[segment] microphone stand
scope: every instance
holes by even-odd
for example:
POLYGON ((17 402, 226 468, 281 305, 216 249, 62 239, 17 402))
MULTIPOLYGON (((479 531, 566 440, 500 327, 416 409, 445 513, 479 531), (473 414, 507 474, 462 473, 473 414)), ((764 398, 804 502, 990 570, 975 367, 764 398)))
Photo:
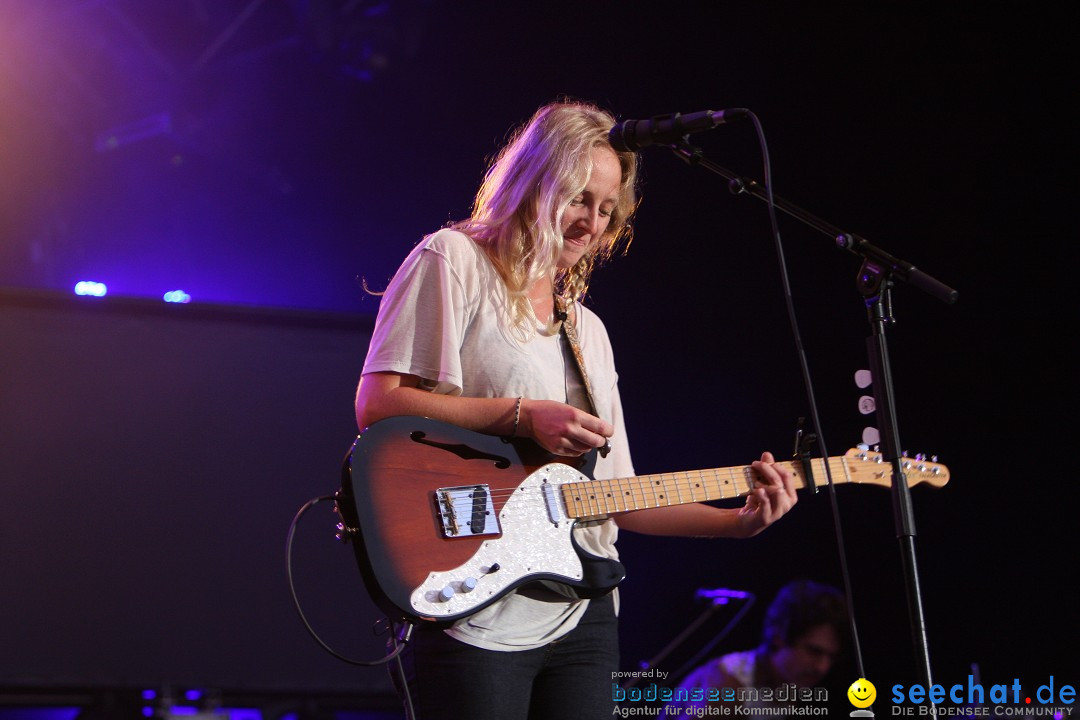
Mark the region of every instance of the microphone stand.
MULTIPOLYGON (((891 292, 895 280, 901 280, 949 304, 957 302, 958 292, 907 262, 895 257, 861 237, 841 230, 774 194, 773 201, 775 207, 833 238, 837 246, 864 258, 856 282, 865 304, 872 329, 867 345, 873 381, 877 390, 877 416, 884 448, 883 456, 892 466, 892 498, 897 537, 899 541, 911 628, 919 677, 925 688, 932 685, 927 637, 915 551, 915 532, 913 506, 904 470, 909 461, 902 456, 896 417, 895 402, 885 331, 888 324, 893 324, 891 292)), ((675 155, 693 166, 700 166, 728 179, 729 189, 735 195, 751 195, 763 201, 769 200, 766 190, 754 180, 741 177, 705 158, 701 150, 692 146, 685 141, 670 146, 675 155)))

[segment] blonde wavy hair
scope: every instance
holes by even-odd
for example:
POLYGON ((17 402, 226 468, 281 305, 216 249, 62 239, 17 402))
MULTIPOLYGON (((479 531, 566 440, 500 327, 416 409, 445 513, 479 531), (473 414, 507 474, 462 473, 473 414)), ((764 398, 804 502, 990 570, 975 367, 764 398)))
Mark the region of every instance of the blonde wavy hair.
POLYGON ((490 166, 477 193, 470 218, 451 225, 472 237, 485 251, 508 289, 511 328, 530 336, 532 330, 527 290, 535 280, 552 276, 556 293, 569 303, 584 298, 594 268, 610 258, 620 247, 627 248, 632 238, 631 219, 637 205, 637 153, 614 151, 607 137, 616 120, 608 113, 589 103, 562 101, 542 106, 525 125, 516 130, 490 166), (591 150, 596 147, 606 147, 616 153, 623 174, 618 198, 605 233, 573 268, 557 269, 557 262, 563 248, 561 225, 563 214, 572 199, 582 192, 592 172, 591 150))

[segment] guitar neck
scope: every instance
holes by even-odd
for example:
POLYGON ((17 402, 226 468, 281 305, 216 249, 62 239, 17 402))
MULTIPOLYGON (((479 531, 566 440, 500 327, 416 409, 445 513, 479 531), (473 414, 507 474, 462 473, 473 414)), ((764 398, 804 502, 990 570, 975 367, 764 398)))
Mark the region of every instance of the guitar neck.
MULTIPOLYGON (((561 489, 567 513, 572 517, 583 518, 601 517, 615 513, 698 502, 706 502, 740 497, 754 490, 756 475, 750 465, 657 474, 610 480, 592 480, 565 484, 561 489)), ((882 462, 880 454, 853 450, 846 455, 828 459, 828 467, 834 483, 853 483, 891 486, 891 465, 882 462)), ((944 466, 934 463, 905 460, 903 465, 909 484, 925 481, 937 486, 943 485, 949 478, 944 466)), ((793 472, 796 490, 809 487, 802 463, 795 461, 782 461, 775 463, 793 472)), ((825 458, 817 458, 810 461, 814 484, 821 487, 827 484, 825 458)))

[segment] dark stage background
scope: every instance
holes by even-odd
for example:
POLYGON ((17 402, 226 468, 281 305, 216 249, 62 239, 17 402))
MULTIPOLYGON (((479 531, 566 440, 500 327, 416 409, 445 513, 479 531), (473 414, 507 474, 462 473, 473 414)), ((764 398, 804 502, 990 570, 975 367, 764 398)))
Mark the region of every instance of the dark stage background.
MULTIPOLYGON (((745 106, 762 119, 778 195, 916 265, 961 293, 952 307, 901 284, 889 335, 902 441, 913 452, 936 453, 954 474, 947 488, 913 490, 931 659, 937 682, 962 682, 976 665, 985 683, 1080 682, 1071 583, 1077 560, 1073 479, 1072 226, 1064 221, 1075 184, 1075 55, 1064 18, 1032 6, 763 3, 641 9, 613 3, 518 6, 437 1, 51 0, 0 3, 0 446, 1 686, 12 691, 181 684, 308 697, 352 692, 362 706, 385 707, 390 687, 381 670, 349 669, 308 639, 290 607, 283 565, 287 524, 302 502, 336 488, 338 464, 352 434, 350 402, 377 302, 361 284, 381 288, 420 236, 466 214, 487 159, 537 106, 562 95, 590 99, 627 118, 745 106), (110 294, 101 300, 67 297, 80 279, 105 282, 110 294), (164 306, 161 295, 180 288, 192 296, 188 306, 164 306)), ((637 471, 642 473, 746 463, 763 449, 789 453, 796 419, 808 412, 763 202, 732 196, 721 179, 654 147, 644 153, 643 201, 631 250, 598 274, 589 299, 613 336, 637 471)), ((840 583, 832 513, 822 493, 759 538, 743 542, 624 537, 623 650, 627 669, 657 653, 706 607, 693 597, 698 588, 726 587, 754 592, 759 602, 716 652, 749 647, 771 593, 793 577, 840 583)), ((858 412, 854 371, 866 367, 867 316, 855 287, 858 259, 789 217, 779 216, 786 259, 829 452, 842 455, 872 422, 858 412)), ((889 493, 874 488, 837 489, 868 679, 881 688, 916 681, 889 493)), ((380 651, 368 628, 377 617, 346 553, 329 538, 332 517, 319 514, 301 534, 303 586, 328 638, 356 656, 380 651)), ((710 159, 747 177, 762 178, 761 150, 750 122, 739 122, 693 137, 710 159)), ((723 609, 660 667, 671 672, 732 616, 723 609)), ((856 678, 850 663, 833 678, 840 689, 856 678)))

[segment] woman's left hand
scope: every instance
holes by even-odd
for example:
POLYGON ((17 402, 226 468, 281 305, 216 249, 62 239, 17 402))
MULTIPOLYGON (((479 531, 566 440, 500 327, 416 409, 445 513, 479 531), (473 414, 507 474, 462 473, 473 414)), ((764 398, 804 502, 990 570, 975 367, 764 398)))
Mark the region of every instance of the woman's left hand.
POLYGON ((775 522, 792 508, 798 500, 792 471, 781 465, 777 465, 771 453, 765 451, 759 461, 753 462, 751 466, 757 475, 756 487, 749 494, 744 505, 739 511, 736 517, 741 537, 750 537, 757 534, 775 522))

